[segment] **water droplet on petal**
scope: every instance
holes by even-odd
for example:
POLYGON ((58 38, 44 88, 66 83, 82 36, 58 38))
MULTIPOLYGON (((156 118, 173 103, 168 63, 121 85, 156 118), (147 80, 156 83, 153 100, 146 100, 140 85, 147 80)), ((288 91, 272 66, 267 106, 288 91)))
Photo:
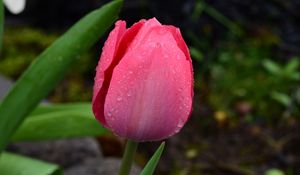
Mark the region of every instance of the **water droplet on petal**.
POLYGON ((181 127, 177 127, 176 126, 175 133, 178 133, 180 131, 181 127))
POLYGON ((174 134, 172 133, 167 136, 170 137, 174 134))
POLYGON ((131 92, 127 92, 127 96, 129 97, 133 95, 132 94, 131 92))
POLYGON ((183 119, 179 119, 179 121, 177 125, 177 127, 182 128, 184 124, 184 120, 183 119))

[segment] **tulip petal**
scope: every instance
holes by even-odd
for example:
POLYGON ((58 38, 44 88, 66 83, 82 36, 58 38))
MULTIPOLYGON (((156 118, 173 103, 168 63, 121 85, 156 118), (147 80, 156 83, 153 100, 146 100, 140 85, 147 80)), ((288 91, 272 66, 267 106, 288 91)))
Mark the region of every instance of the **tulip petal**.
POLYGON ((153 27, 157 27, 162 26, 156 18, 153 18, 146 21, 143 21, 144 23, 142 27, 136 35, 134 39, 131 43, 128 49, 129 50, 137 49, 136 48, 136 46, 140 46, 138 45, 145 43, 146 41, 144 40, 145 36, 149 34, 149 31, 150 33, 153 27))
MULTIPOLYGON (((124 55, 130 45, 132 45, 132 41, 135 39, 137 34, 145 23, 147 21, 145 20, 140 20, 140 21, 136 23, 126 31, 121 40, 119 46, 117 50, 116 56, 116 60, 120 61, 120 60, 124 55)), ((115 65, 116 66, 117 62, 115 65)))
POLYGON ((173 26, 167 26, 168 30, 172 33, 174 38, 177 42, 178 47, 182 50, 185 55, 187 59, 191 57, 190 56, 188 48, 182 37, 181 33, 179 29, 173 26))
POLYGON ((190 57, 186 58, 186 53, 179 47, 176 39, 166 26, 154 24, 151 28, 145 27, 148 21, 140 30, 134 41, 121 60, 118 65, 114 68, 112 77, 106 98, 104 110, 107 125, 114 130, 117 135, 140 141, 160 140, 170 136, 178 132, 187 120, 191 112, 192 100, 192 73, 190 57))
POLYGON ((126 23, 123 21, 117 21, 115 25, 115 26, 114 30, 111 31, 107 40, 104 45, 100 59, 97 66, 96 71, 94 91, 94 95, 93 100, 99 91, 103 82, 104 71, 106 71, 109 66, 110 66, 112 62, 117 49, 117 45, 120 40, 122 35, 123 35, 126 30, 126 23))
POLYGON ((104 45, 101 56, 96 69, 96 73, 94 87, 93 92, 93 111, 97 119, 105 126, 106 126, 106 124, 103 112, 104 104, 104 100, 105 96, 101 95, 100 91, 101 87, 103 89, 104 80, 105 76, 105 72, 111 64, 114 58, 117 48, 117 46, 121 38, 125 32, 126 30, 126 22, 122 21, 117 21, 115 25, 115 28, 110 32, 109 36, 104 45))
MULTIPOLYGON (((186 58, 190 63, 191 70, 193 70, 192 63, 192 59, 191 61, 189 50, 183 38, 179 29, 173 26, 167 26, 168 30, 172 33, 174 38, 177 42, 178 47, 181 49, 184 54, 185 54, 186 58)), ((193 83, 191 83, 191 89, 193 89, 193 83)), ((192 94, 191 95, 193 96, 193 90, 191 92, 192 94)))
POLYGON ((110 34, 102 50, 101 58, 98 63, 95 79, 93 98, 93 111, 97 119, 106 127, 107 127, 104 115, 104 104, 111 78, 113 69, 117 65, 124 54, 127 48, 131 42, 142 26, 145 22, 145 20, 142 20, 137 23, 133 25, 130 29, 126 30, 126 24, 124 21, 120 21, 116 22, 115 28, 110 34))

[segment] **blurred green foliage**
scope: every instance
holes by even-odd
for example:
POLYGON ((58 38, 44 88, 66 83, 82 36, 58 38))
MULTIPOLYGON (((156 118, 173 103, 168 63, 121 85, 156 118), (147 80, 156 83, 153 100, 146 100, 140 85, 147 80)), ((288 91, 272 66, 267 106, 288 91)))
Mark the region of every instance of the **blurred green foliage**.
POLYGON ((0 72, 8 77, 17 78, 33 60, 36 56, 48 46, 56 39, 58 35, 52 34, 46 34, 41 31, 28 28, 6 28, 4 38, 4 43, 5 47, 3 48, 3 52, 0 59, 0 72))
POLYGON ((195 69, 196 75, 196 88, 202 88, 205 83, 208 89, 207 101, 216 111, 224 111, 231 116, 235 116, 239 113, 249 113, 259 117, 272 118, 278 118, 284 114, 292 115, 299 112, 299 101, 297 95, 299 93, 300 71, 300 62, 298 58, 291 58, 284 62, 272 59, 272 50, 275 43, 268 40, 259 41, 259 38, 246 38, 241 42, 233 42, 231 41, 222 43, 215 49, 213 54, 207 53, 206 58, 203 60, 200 49, 198 51, 194 48, 191 49, 191 54, 195 61, 200 63, 199 69, 195 69), (241 103, 249 105, 246 110, 241 107, 241 103), (206 74, 207 78, 202 78, 203 74, 206 74))
POLYGON ((220 122, 225 120, 229 117, 235 118, 240 116, 245 117, 247 121, 252 121, 256 119, 272 122, 282 118, 282 116, 287 117, 299 115, 300 97, 300 88, 299 84, 300 80, 300 62, 298 57, 291 57, 287 55, 282 56, 277 50, 282 42, 276 31, 266 26, 262 26, 251 29, 241 25, 237 21, 233 21, 208 4, 201 0, 197 0, 191 17, 196 25, 202 14, 207 15, 227 29, 222 40, 210 23, 206 23, 196 32, 192 30, 187 30, 187 35, 190 42, 190 49, 191 55, 194 61, 195 81, 195 85, 196 93, 200 94, 202 103, 210 107, 214 114, 215 119, 220 122), (202 38, 198 37, 200 32, 202 38))
POLYGON ((272 169, 268 170, 265 174, 266 175, 284 175, 284 172, 280 171, 282 170, 276 169, 272 169))
MULTIPOLYGON (((4 39, 4 44, 3 53, 0 59, 0 73, 4 75, 13 79, 17 79, 21 74, 33 60, 35 58, 54 41, 59 37, 59 33, 51 33, 37 29, 29 28, 18 28, 12 27, 6 29, 4 39)), ((89 52, 82 55, 77 62, 73 65, 71 73, 67 77, 54 91, 50 97, 50 100, 57 102, 78 101, 85 101, 91 99, 91 91, 86 90, 89 83, 86 83, 85 76, 93 71, 94 68, 93 63, 96 59, 95 52, 89 52)))
POLYGON ((299 97, 300 89, 299 85, 300 77, 300 62, 297 57, 291 58, 284 58, 285 61, 280 60, 274 52, 280 43, 280 38, 270 29, 263 27, 258 29, 254 34, 239 28, 240 33, 235 30, 236 24, 211 7, 199 0, 194 10, 193 17, 198 19, 202 12, 206 12, 210 16, 228 29, 225 39, 220 41, 214 41, 215 34, 210 26, 202 26, 203 34, 202 38, 197 37, 197 34, 190 31, 187 33, 191 42, 190 47, 191 55, 194 61, 195 73, 195 88, 201 95, 202 101, 212 108, 216 120, 223 121, 228 117, 247 116, 247 120, 252 121, 257 117, 261 120, 274 121, 274 119, 279 119, 283 116, 291 116, 299 113, 299 97))

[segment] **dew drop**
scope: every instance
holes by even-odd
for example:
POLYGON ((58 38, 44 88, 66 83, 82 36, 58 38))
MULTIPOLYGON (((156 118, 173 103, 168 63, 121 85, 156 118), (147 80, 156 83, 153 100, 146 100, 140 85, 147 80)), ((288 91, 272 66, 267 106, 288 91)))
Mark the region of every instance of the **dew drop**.
POLYGON ((179 121, 177 125, 178 128, 182 128, 184 124, 184 120, 183 119, 179 119, 179 121))
POLYGON ((176 126, 175 133, 178 133, 180 131, 181 127, 177 127, 176 126))
POLYGON ((127 92, 127 96, 129 97, 132 96, 131 92, 127 92))

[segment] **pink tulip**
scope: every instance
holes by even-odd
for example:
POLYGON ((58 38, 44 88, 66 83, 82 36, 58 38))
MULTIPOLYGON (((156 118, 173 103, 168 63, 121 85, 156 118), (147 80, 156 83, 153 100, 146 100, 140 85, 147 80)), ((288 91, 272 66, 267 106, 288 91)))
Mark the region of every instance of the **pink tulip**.
POLYGON ((105 127, 113 131, 116 135, 137 141, 148 141, 161 140, 171 136, 178 132, 186 122, 190 115, 192 107, 193 89, 193 75, 192 64, 189 51, 182 37, 179 29, 173 26, 160 24, 155 18, 148 20, 142 20, 126 30, 126 21, 117 21, 102 50, 102 54, 96 70, 96 74, 93 95, 93 111, 97 119, 105 127))

